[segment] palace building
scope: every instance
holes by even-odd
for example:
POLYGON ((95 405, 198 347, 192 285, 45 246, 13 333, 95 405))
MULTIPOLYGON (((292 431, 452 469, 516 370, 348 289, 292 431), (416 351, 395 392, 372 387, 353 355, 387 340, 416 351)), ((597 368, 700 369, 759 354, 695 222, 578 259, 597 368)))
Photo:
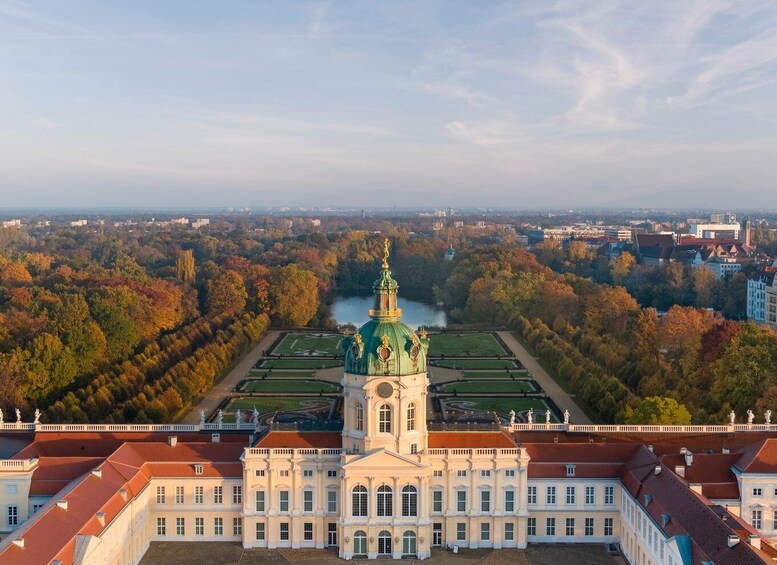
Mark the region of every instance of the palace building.
POLYGON ((431 338, 404 325, 386 255, 369 321, 344 342, 343 431, 304 431, 255 424, 145 425, 49 425, 37 423, 0 423, 0 564, 137 564, 151 542, 235 541, 247 548, 329 548, 343 558, 428 558, 434 548, 522 548, 531 543, 609 543, 635 565, 744 565, 774 561, 777 555, 770 541, 777 536, 777 425, 753 423, 712 426, 582 426, 569 423, 433 422, 428 417, 426 356, 431 338))

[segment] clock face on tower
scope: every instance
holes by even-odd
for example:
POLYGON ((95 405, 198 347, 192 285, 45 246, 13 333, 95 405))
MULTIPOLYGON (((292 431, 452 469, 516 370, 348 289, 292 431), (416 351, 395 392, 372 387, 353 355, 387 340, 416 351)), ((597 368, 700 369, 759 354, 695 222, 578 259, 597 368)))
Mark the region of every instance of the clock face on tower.
POLYGON ((389 398, 393 393, 393 387, 389 382, 384 382, 379 384, 376 390, 377 394, 382 398, 389 398))

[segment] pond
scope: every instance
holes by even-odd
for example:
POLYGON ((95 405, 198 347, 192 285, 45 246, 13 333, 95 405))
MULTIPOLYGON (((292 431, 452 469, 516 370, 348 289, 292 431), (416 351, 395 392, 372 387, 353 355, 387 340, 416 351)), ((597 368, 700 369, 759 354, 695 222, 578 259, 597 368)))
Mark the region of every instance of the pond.
MULTIPOLYGON (((368 311, 373 307, 374 295, 366 291, 362 293, 342 292, 337 294, 331 308, 332 318, 339 324, 352 324, 358 327, 369 320, 368 311)), ((414 329, 420 326, 430 326, 445 327, 447 323, 445 312, 436 305, 415 300, 403 299, 400 294, 397 305, 403 310, 402 321, 414 329)))

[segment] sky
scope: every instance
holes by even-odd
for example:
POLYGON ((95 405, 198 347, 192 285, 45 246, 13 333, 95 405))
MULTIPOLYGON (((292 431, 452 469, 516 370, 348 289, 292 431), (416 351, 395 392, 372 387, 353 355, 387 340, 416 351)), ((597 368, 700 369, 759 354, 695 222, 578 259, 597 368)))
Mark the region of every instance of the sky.
POLYGON ((357 207, 666 207, 777 208, 777 4, 774 0, 552 1, 511 2, 375 1, 53 1, 0 0, 0 207, 350 206, 357 207))

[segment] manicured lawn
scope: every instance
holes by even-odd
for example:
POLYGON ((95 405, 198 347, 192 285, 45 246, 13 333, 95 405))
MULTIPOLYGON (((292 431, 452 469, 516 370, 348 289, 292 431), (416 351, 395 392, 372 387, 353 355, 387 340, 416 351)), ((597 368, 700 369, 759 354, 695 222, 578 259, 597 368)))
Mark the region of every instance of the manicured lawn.
POLYGON ((343 365, 342 361, 331 359, 265 359, 260 366, 261 369, 269 368, 278 369, 323 369, 341 366, 343 365))
POLYGON ((488 378, 491 379, 511 379, 511 377, 524 378, 528 375, 527 371, 524 370, 520 371, 463 371, 463 378, 468 379, 488 378))
POLYGON ((268 379, 266 380, 258 380, 248 381, 241 390, 245 392, 280 393, 289 392, 300 393, 339 392, 341 388, 331 383, 315 381, 268 379))
POLYGON ((480 393, 484 394, 495 393, 512 393, 533 392, 534 389, 529 382, 518 380, 516 381, 466 381, 447 384, 442 387, 442 392, 449 393, 480 393))
POLYGON ((233 412, 238 409, 251 411, 255 405, 261 415, 270 412, 283 411, 304 410, 324 406, 329 406, 333 400, 312 397, 302 398, 266 397, 245 397, 235 399, 227 406, 226 411, 233 412))
POLYGON ((511 409, 517 412, 522 412, 530 409, 534 409, 534 422, 544 422, 544 414, 547 409, 546 405, 543 400, 526 398, 474 398, 460 399, 448 398, 443 401, 448 405, 453 405, 465 409, 471 409, 489 411, 494 411, 501 414, 507 415, 511 409))
POLYGON ((453 355, 476 356, 488 356, 507 355, 507 353, 491 333, 477 333, 467 333, 457 334, 453 333, 437 334, 431 335, 430 350, 429 355, 436 356, 442 355, 447 356, 453 355))
POLYGON ((265 376, 269 379, 297 378, 301 377, 306 378, 310 378, 314 375, 312 370, 283 370, 285 371, 277 370, 273 370, 272 372, 262 369, 253 369, 248 373, 247 377, 252 378, 261 378, 265 376))
POLYGON ((445 368, 460 369, 515 369, 517 366, 515 362, 511 360, 487 359, 436 359, 429 362, 432 365, 445 368))
POLYGON ((334 334, 298 333, 288 333, 278 346, 273 350, 272 354, 315 356, 332 356, 342 353, 340 345, 342 339, 342 335, 334 334))

